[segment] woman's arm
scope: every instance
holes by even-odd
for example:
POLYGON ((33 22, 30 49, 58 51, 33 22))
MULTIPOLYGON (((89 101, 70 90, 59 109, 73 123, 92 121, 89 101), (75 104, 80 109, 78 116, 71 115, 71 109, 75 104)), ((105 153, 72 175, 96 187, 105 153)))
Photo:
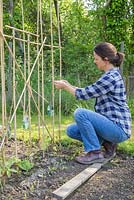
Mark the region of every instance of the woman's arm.
MULTIPOLYGON (((100 96, 104 95, 111 91, 114 91, 115 83, 116 85, 117 80, 116 80, 115 79, 115 75, 112 71, 111 74, 105 74, 100 77, 96 82, 90 85, 85 87, 86 88, 80 88, 72 86, 68 81, 64 80, 60 80, 54 81, 54 83, 57 89, 63 89, 67 91, 71 94, 77 98, 75 99, 87 100, 91 98, 96 98, 100 96)), ((116 79, 119 78, 117 77, 118 73, 116 73, 116 79)), ((120 76, 118 77, 120 78, 120 76)))
POLYGON ((74 96, 75 96, 75 91, 77 87, 74 86, 69 83, 68 81, 64 80, 56 80, 55 79, 54 84, 57 89, 63 89, 67 91, 74 96))

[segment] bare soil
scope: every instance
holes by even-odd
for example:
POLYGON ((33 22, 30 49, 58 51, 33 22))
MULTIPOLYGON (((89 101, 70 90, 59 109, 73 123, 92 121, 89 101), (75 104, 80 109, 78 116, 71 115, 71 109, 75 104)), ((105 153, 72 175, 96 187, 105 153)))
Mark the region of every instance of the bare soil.
MULTIPOLYGON (((76 148, 82 148, 76 145, 71 145, 66 147, 62 146, 59 151, 51 147, 45 152, 40 151, 31 158, 34 164, 33 169, 29 172, 22 172, 19 174, 15 174, 6 180, 5 187, 1 188, 0 195, 0 200, 52 200, 56 199, 52 196, 52 192, 79 173, 87 167, 87 165, 83 165, 76 163, 74 159, 76 150, 76 148)), ((110 162, 105 165, 91 178, 85 183, 81 186, 72 194, 66 199, 71 200, 134 200, 134 158, 118 152, 116 157, 110 162)))

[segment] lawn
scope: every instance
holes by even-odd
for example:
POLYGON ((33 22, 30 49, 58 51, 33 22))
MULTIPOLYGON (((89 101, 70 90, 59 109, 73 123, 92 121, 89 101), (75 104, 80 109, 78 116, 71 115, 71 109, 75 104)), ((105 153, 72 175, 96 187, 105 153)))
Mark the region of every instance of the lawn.
POLYGON ((123 142, 118 145, 118 150, 121 151, 122 151, 127 154, 134 156, 134 122, 132 125, 132 133, 130 139, 126 140, 128 141, 123 142))
MULTIPOLYGON (((24 130, 23 124, 23 120, 21 115, 17 115, 17 128, 16 133, 17 139, 18 141, 22 141, 25 143, 35 145, 35 147, 39 140, 40 142, 40 148, 42 149, 46 149, 47 146, 52 142, 51 138, 54 138, 54 142, 58 142, 66 146, 72 144, 74 140, 73 140, 68 137, 67 136, 65 132, 67 125, 73 122, 73 118, 70 114, 70 116, 63 116, 61 117, 60 130, 59 127, 59 123, 58 116, 55 116, 54 120, 53 122, 53 118, 49 116, 45 116, 45 125, 49 131, 49 134, 45 127, 43 132, 43 129, 41 124, 40 131, 40 135, 38 132, 39 128, 38 127, 38 117, 37 115, 33 115, 31 121, 31 128, 25 129, 24 130)), ((133 155, 134 153, 134 123, 132 126, 132 135, 130 139, 126 141, 119 144, 118 146, 118 150, 128 154, 133 155)), ((11 131, 11 135, 13 138, 14 134, 13 126, 12 124, 11 131)))

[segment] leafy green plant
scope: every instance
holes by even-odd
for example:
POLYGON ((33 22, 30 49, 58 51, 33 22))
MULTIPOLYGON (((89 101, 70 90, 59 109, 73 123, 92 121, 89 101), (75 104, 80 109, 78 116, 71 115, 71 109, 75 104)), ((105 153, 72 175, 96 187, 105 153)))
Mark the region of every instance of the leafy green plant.
POLYGON ((12 173, 17 173, 18 170, 12 167, 14 166, 16 162, 19 162, 17 161, 18 159, 14 157, 12 158, 11 158, 4 162, 6 163, 2 164, 4 163, 0 163, 0 177, 5 176, 10 177, 12 173))
POLYGON ((10 158, 3 163, 1 160, 0 165, 0 177, 6 176, 9 177, 14 173, 17 173, 21 170, 19 169, 26 171, 30 170, 33 166, 33 162, 32 164, 29 160, 24 159, 26 160, 22 160, 15 157, 12 157, 10 158))
POLYGON ((23 170, 25 171, 29 171, 33 166, 33 162, 32 164, 29 160, 24 159, 26 160, 22 160, 18 162, 18 167, 23 170))

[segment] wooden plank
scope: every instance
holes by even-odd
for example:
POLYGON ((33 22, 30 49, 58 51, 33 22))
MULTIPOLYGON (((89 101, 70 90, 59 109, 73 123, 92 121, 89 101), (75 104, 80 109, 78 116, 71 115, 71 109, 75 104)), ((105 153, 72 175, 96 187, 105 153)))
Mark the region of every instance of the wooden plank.
POLYGON ((63 200, 68 196, 81 185, 87 180, 100 169, 103 164, 104 163, 97 163, 90 165, 90 166, 77 175, 73 178, 64 184, 59 188, 52 193, 54 197, 59 198, 57 199, 61 199, 63 200))
POLYGON ((104 159, 106 160, 102 163, 95 163, 91 165, 80 173, 70 180, 64 184, 59 188, 54 191, 53 191, 52 195, 55 197, 57 198, 55 199, 64 200, 66 198, 73 192, 81 185, 85 182, 92 176, 105 164, 113 158, 111 157, 108 159, 104 159))

